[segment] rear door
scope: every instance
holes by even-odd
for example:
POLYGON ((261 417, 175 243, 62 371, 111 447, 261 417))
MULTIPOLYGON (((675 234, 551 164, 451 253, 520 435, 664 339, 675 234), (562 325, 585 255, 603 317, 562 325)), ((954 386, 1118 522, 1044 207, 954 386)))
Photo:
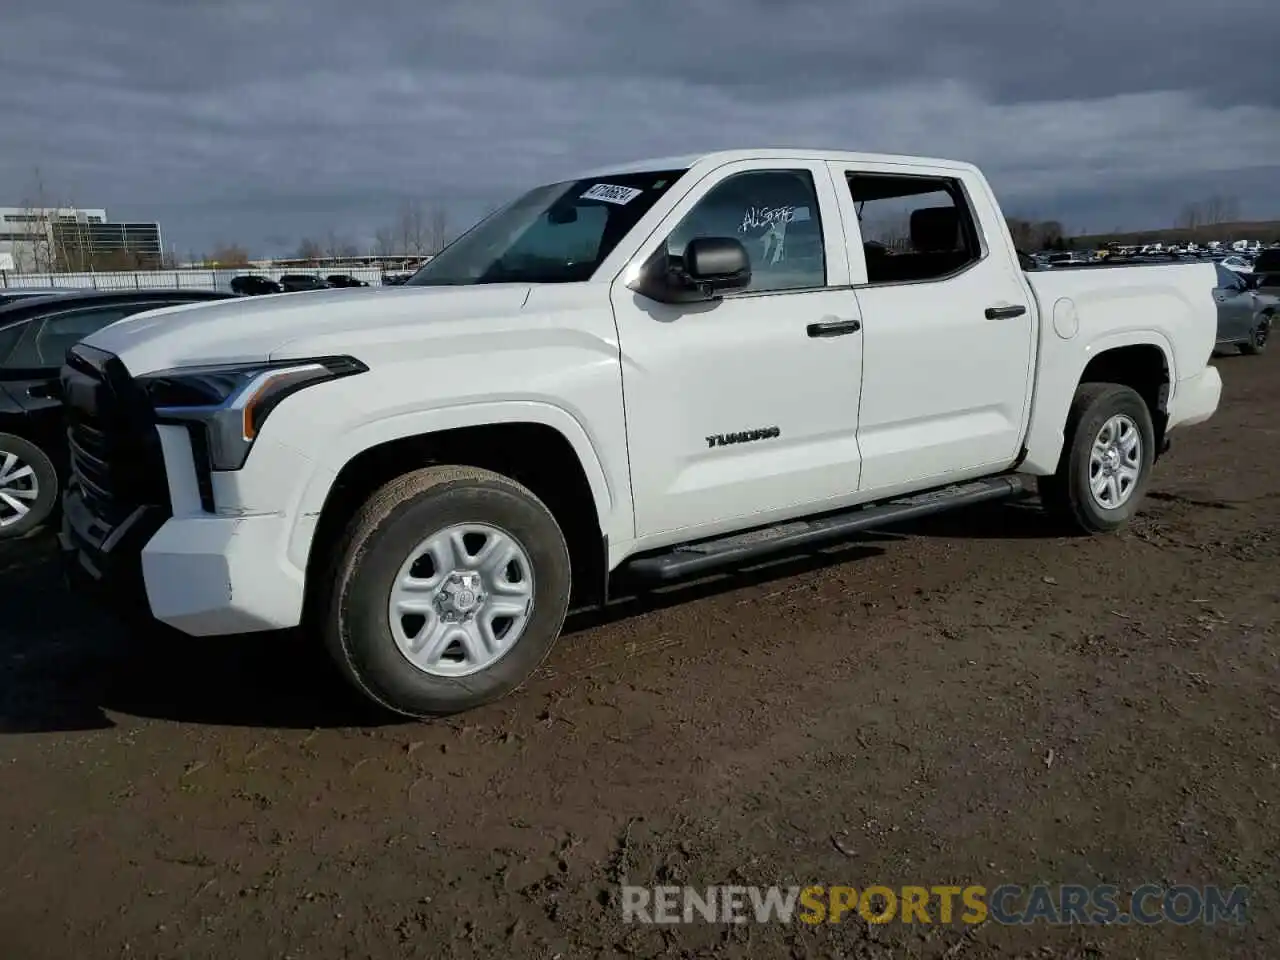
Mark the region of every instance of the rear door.
POLYGON ((907 166, 831 162, 831 169, 845 209, 851 273, 864 328, 864 359, 858 439, 862 460, 862 492, 880 495, 987 474, 1009 467, 1019 454, 1031 398, 1036 314, 1031 291, 1003 232, 988 234, 983 225, 1004 223, 981 178, 963 170, 940 174, 907 166))
POLYGON ((1221 264, 1215 264, 1217 275, 1217 284, 1213 292, 1218 321, 1217 343, 1233 343, 1247 339, 1251 331, 1256 298, 1250 295, 1246 282, 1242 276, 1221 264))

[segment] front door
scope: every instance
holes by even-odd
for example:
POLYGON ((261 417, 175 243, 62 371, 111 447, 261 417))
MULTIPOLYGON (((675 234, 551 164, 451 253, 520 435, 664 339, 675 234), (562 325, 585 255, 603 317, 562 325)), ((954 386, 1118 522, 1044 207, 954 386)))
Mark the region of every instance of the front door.
POLYGON ((858 439, 863 460, 862 491, 869 496, 882 496, 994 472, 1012 465, 1020 450, 1031 398, 1036 304, 1004 236, 983 233, 982 224, 1004 224, 981 179, 959 170, 952 176, 832 163, 833 178, 843 189, 852 273, 864 327, 864 371, 858 439))
POLYGON ((859 480, 857 425, 863 353, 857 301, 848 285, 848 268, 834 188, 824 164, 798 161, 763 170, 758 163, 727 165, 707 175, 675 208, 632 261, 640 264, 662 244, 675 257, 693 237, 737 237, 748 248, 752 269, 751 286, 711 302, 670 306, 647 298, 626 287, 626 271, 610 290, 620 339, 626 419, 637 536, 692 537, 747 520, 761 524, 855 497, 859 480))

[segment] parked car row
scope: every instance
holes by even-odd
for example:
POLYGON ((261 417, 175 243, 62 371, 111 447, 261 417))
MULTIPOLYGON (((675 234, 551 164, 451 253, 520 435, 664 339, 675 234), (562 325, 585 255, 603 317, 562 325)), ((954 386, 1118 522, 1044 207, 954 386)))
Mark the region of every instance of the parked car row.
POLYGON ((231 283, 232 292, 239 295, 258 295, 338 288, 367 287, 369 282, 348 275, 334 274, 323 278, 309 274, 283 274, 278 281, 261 275, 253 274, 245 274, 234 278, 231 283))

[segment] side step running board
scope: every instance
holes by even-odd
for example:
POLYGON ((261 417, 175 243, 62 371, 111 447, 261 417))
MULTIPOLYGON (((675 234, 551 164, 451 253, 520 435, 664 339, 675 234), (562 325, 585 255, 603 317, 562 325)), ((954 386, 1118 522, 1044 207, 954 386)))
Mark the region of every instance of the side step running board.
POLYGON ((1018 475, 1003 475, 950 486, 902 498, 862 506, 843 512, 814 519, 794 521, 715 539, 680 546, 666 553, 638 557, 624 564, 620 571, 641 580, 663 582, 681 579, 804 547, 842 539, 852 534, 968 505, 1022 496, 1034 490, 1033 481, 1018 475))

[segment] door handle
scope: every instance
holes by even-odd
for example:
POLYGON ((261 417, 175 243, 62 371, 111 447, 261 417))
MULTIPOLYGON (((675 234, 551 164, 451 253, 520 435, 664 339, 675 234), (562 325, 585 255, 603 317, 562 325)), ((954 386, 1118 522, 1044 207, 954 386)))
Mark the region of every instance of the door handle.
POLYGON ((28 396, 32 398, 43 399, 52 399, 54 395, 52 387, 48 384, 39 384, 28 387, 27 392, 28 396))
POLYGON ((859 319, 841 319, 832 318, 807 325, 806 330, 808 336, 812 338, 825 338, 845 335, 857 332, 861 329, 861 323, 859 319))
POLYGON ((1026 314, 1026 307, 1022 305, 1010 305, 1006 306, 994 306, 986 308, 985 313, 985 317, 990 320, 1014 318, 1026 314))

